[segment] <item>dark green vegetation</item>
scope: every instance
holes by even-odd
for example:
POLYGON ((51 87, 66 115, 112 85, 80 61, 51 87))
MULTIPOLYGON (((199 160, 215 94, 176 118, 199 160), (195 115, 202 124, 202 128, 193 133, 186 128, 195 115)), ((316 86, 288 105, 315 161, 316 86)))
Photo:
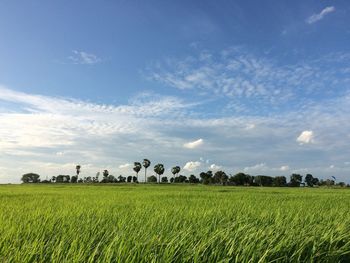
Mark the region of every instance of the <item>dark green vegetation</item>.
MULTIPOLYGON (((146 177, 146 168, 145 171, 145 182, 150 183, 184 183, 212 185, 250 186, 298 187, 303 186, 311 187, 318 186, 329 186, 350 187, 343 182, 336 183, 335 180, 320 180, 307 173, 303 182, 303 176, 299 174, 292 174, 288 183, 286 176, 277 176, 275 177, 263 175, 252 176, 241 172, 231 176, 220 170, 213 173, 212 171, 202 172, 199 174, 199 178, 192 174, 188 177, 183 175, 179 175, 180 167, 178 166, 172 168, 173 177, 169 181, 167 176, 160 177, 164 174, 165 170, 163 164, 158 164, 153 168, 159 178, 153 175, 146 177)), ((125 177, 121 175, 116 178, 107 171, 109 170, 104 170, 102 180, 100 180, 100 175, 99 171, 94 177, 89 176, 78 179, 80 171, 80 165, 79 169, 76 176, 64 175, 53 176, 50 180, 40 180, 40 175, 32 173, 22 175, 21 181, 24 183, 88 183, 92 184, 101 183, 139 183, 138 174, 141 169, 141 163, 135 161, 133 170, 136 172, 136 176, 131 176, 125 177)))
POLYGON ((299 261, 316 262, 350 262, 350 193, 349 189, 301 188, 229 187, 215 186, 193 185, 93 184, 23 184, 25 185, 0 186, 0 262, 272 262, 295 262, 299 261))
POLYGON ((153 171, 157 174, 158 178, 154 175, 147 177, 147 168, 151 166, 151 161, 145 158, 142 163, 138 162, 134 162, 133 170, 137 175, 125 177, 121 175, 117 178, 110 174, 108 170, 104 170, 102 174, 102 181, 100 178, 100 172, 96 172, 96 176, 85 176, 82 178, 78 176, 81 172, 81 165, 76 165, 75 169, 76 173, 76 176, 64 175, 53 176, 49 181, 48 179, 41 181, 40 179, 40 175, 33 173, 29 173, 22 175, 21 181, 24 183, 94 183, 92 184, 101 183, 139 183, 139 173, 142 169, 142 165, 145 170, 144 180, 143 183, 184 183, 212 185, 254 186, 296 187, 305 186, 311 187, 316 186, 332 186, 336 185, 342 187, 350 187, 343 182, 336 183, 336 178, 332 175, 332 179, 320 180, 310 174, 306 174, 303 182, 303 175, 293 173, 290 177, 290 181, 288 182, 286 176, 278 176, 274 177, 265 175, 260 175, 254 176, 240 172, 234 175, 228 175, 223 171, 219 170, 214 173, 210 170, 199 174, 199 178, 193 174, 188 177, 183 175, 179 175, 181 168, 177 166, 172 167, 171 172, 173 176, 169 181, 167 176, 160 177, 165 173, 165 168, 163 164, 159 163, 155 165, 153 171))

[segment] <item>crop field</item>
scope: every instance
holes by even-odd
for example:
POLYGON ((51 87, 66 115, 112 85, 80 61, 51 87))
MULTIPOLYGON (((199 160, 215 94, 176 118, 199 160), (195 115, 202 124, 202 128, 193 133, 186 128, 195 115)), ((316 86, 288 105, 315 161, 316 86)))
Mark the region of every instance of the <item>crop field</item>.
POLYGON ((227 187, 195 185, 58 185, 0 185, 0 262, 301 262, 350 262, 350 191, 346 189, 272 188, 227 187))

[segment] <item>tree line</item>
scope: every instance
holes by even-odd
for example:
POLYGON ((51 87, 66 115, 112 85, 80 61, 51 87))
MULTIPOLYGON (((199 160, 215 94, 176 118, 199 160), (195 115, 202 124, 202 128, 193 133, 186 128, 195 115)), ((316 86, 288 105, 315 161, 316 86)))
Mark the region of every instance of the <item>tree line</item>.
POLYGON ((164 176, 165 168, 163 164, 159 163, 154 166, 153 170, 156 175, 147 176, 147 169, 150 167, 151 163, 148 159, 144 159, 142 163, 138 162, 134 162, 133 170, 135 175, 124 176, 120 175, 116 177, 110 174, 108 170, 104 170, 101 175, 100 171, 94 176, 81 177, 81 165, 76 165, 75 170, 75 176, 63 175, 53 176, 49 179, 41 180, 39 175, 35 173, 29 173, 22 175, 21 181, 24 183, 139 183, 139 173, 144 166, 144 182, 151 183, 189 183, 194 184, 217 185, 249 186, 290 187, 295 187, 306 186, 310 187, 317 186, 333 186, 350 187, 343 182, 336 183, 336 178, 332 177, 333 179, 320 180, 316 177, 310 174, 306 174, 304 178, 301 174, 292 173, 288 182, 286 176, 275 176, 259 175, 255 176, 240 172, 234 175, 229 175, 220 170, 215 172, 211 171, 201 172, 198 177, 192 173, 189 177, 179 174, 182 169, 178 166, 173 166, 171 170, 172 176, 169 180, 168 176, 164 176))

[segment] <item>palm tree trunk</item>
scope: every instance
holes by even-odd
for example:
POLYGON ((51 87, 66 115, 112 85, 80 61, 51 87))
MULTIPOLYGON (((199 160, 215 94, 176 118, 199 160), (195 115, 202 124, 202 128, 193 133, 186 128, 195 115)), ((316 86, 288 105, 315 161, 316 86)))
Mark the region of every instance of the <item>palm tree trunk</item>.
POLYGON ((145 168, 145 184, 147 180, 146 171, 147 173, 147 168, 145 168))

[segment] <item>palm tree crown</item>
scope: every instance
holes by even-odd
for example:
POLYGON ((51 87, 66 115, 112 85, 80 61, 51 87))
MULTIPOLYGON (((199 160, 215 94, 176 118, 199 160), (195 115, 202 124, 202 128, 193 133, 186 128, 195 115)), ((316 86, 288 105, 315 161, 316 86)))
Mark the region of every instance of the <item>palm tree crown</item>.
POLYGON ((178 174, 181 170, 182 169, 178 166, 176 166, 171 169, 173 170, 171 170, 173 175, 178 174))
POLYGON ((160 175, 161 175, 163 174, 165 169, 164 170, 164 165, 162 164, 158 164, 154 166, 154 171, 157 175, 158 173, 159 179, 159 183, 160 181, 160 175))
POLYGON ((150 160, 146 159, 143 160, 143 165, 146 170, 151 164, 150 160))
POLYGON ((176 167, 173 167, 171 171, 173 175, 173 181, 175 184, 175 175, 179 173, 181 169, 179 166, 174 166, 176 167))
POLYGON ((137 182, 138 180, 138 174, 142 167, 141 163, 139 162, 134 162, 134 166, 133 169, 136 173, 137 177, 137 182))
POLYGON ((143 163, 143 165, 145 169, 145 177, 144 180, 146 184, 147 178, 147 169, 151 164, 150 160, 146 159, 144 159, 142 165, 143 163))
POLYGON ((79 175, 80 173, 81 165, 76 165, 76 174, 79 175))

